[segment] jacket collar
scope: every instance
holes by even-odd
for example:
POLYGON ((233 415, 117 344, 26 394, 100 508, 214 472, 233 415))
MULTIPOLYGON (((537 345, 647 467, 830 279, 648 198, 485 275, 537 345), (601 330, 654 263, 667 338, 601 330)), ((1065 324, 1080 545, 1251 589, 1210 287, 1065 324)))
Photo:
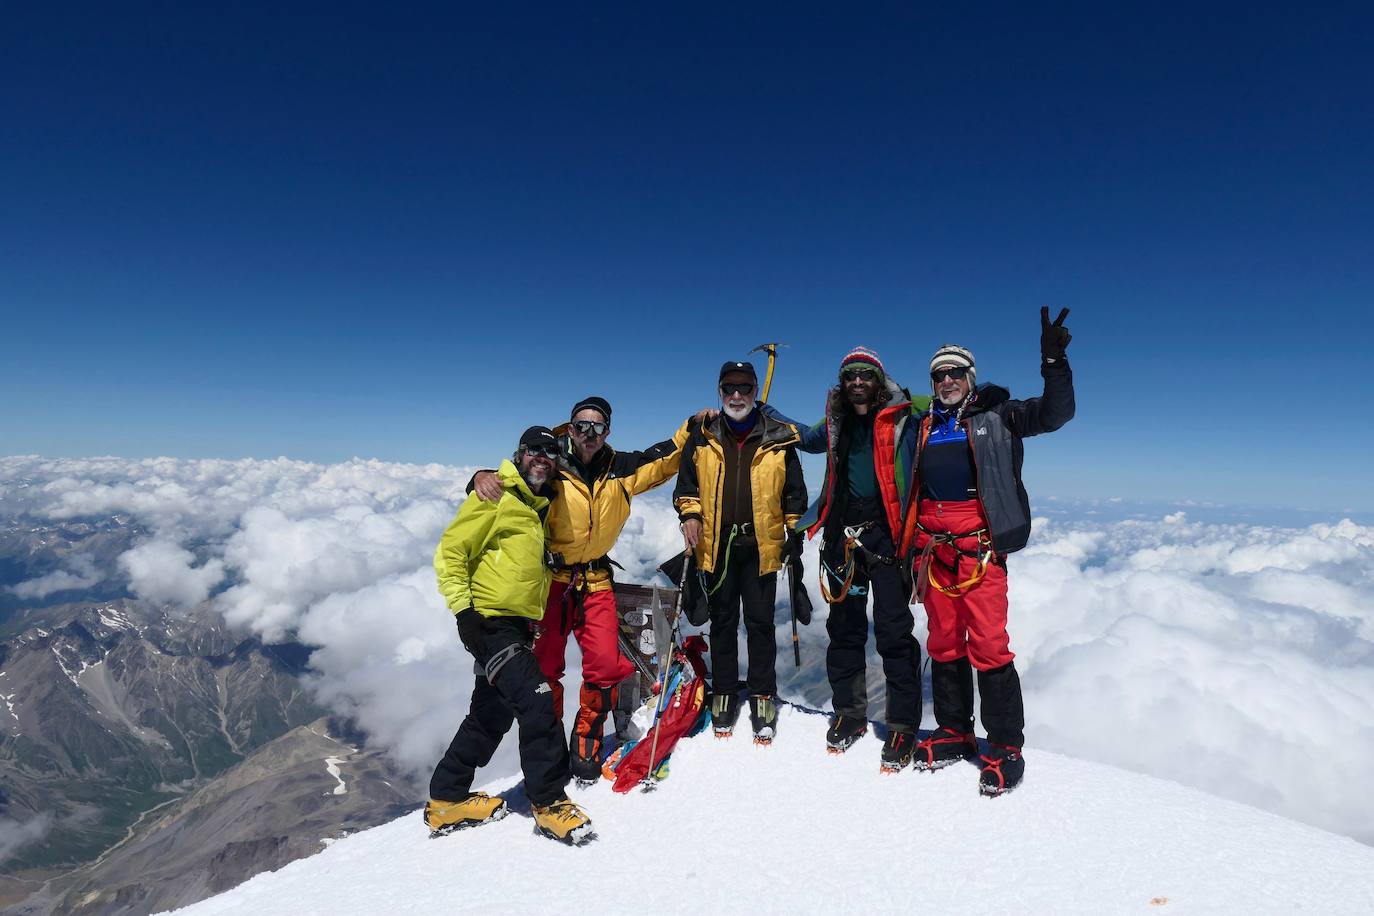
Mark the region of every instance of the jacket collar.
MULTIPOLYGON (((755 425, 746 439, 758 438, 760 448, 785 446, 800 441, 800 437, 792 426, 769 416, 760 411, 755 425)), ((723 411, 702 426, 703 432, 722 443, 736 439, 730 428, 723 411)))

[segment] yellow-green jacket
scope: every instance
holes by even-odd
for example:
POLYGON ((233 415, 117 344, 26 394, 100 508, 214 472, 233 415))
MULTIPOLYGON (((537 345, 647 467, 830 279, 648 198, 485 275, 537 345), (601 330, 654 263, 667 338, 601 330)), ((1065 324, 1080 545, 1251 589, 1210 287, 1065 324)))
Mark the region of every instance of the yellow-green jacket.
POLYGON ((533 494, 511 461, 505 460, 497 471, 505 491, 496 502, 487 502, 471 496, 465 499, 440 541, 433 558, 440 592, 455 615, 471 606, 486 616, 520 616, 539 620, 543 615, 551 580, 550 572, 544 561, 545 529, 542 514, 551 501, 533 494))
MULTIPOLYGON (((794 426, 761 414, 748 438, 755 441, 748 471, 749 495, 753 510, 735 514, 751 516, 759 554, 759 575, 766 575, 781 568, 781 554, 787 531, 794 528, 807 506, 807 495, 795 446, 800 439, 794 426)), ((723 414, 695 429, 685 446, 673 502, 681 519, 700 518, 704 529, 694 552, 698 568, 707 573, 714 572, 720 549, 729 533, 721 531, 722 502, 735 496, 725 492, 725 478, 739 472, 727 473, 727 461, 738 461, 734 434, 728 430, 723 414), (727 460, 726 447, 732 452, 727 460)))
MULTIPOLYGON (((678 472, 683 446, 688 436, 688 423, 684 422, 671 438, 640 452, 617 452, 606 444, 586 468, 571 458, 571 450, 563 439, 564 455, 555 487, 557 495, 549 511, 549 550, 560 555, 567 568, 604 559, 615 543, 630 513, 632 497, 665 483, 678 472)), ((588 591, 602 591, 612 587, 609 569, 595 568, 585 571, 588 591)), ((553 574, 560 582, 571 581, 572 569, 560 569, 553 574)), ((562 434, 567 424, 554 431, 562 434)))

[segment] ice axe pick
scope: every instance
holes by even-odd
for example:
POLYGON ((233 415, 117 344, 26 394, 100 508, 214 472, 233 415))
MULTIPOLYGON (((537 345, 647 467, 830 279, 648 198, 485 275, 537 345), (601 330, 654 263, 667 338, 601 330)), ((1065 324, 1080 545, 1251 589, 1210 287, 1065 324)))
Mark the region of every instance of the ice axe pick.
POLYGON ((758 345, 749 351, 750 354, 761 351, 766 353, 768 358, 766 373, 759 400, 762 403, 766 403, 768 398, 777 357, 777 348, 789 346, 784 343, 773 342, 758 345))

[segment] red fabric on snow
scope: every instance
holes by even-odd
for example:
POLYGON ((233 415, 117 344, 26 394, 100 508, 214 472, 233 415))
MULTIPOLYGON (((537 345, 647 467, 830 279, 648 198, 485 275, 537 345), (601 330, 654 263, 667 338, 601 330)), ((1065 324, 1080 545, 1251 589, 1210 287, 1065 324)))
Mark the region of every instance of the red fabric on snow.
POLYGON ((654 754, 653 766, 657 767, 671 752, 678 740, 692 728, 705 705, 705 665, 702 657, 706 647, 704 638, 693 635, 684 642, 681 652, 690 664, 695 676, 681 684, 668 703, 658 721, 618 764, 613 790, 623 794, 641 783, 650 770, 650 753, 654 754), (654 741, 655 730, 658 734, 656 747, 654 741))

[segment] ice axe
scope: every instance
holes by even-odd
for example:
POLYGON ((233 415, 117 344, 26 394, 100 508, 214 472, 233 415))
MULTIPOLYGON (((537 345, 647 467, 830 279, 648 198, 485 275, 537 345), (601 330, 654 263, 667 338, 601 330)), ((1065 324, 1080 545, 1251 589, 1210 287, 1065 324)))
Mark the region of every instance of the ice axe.
POLYGON ((750 350, 750 354, 761 351, 766 353, 768 360, 766 373, 759 399, 760 403, 767 403, 776 361, 778 348, 788 346, 784 343, 773 342, 759 345, 750 350))

